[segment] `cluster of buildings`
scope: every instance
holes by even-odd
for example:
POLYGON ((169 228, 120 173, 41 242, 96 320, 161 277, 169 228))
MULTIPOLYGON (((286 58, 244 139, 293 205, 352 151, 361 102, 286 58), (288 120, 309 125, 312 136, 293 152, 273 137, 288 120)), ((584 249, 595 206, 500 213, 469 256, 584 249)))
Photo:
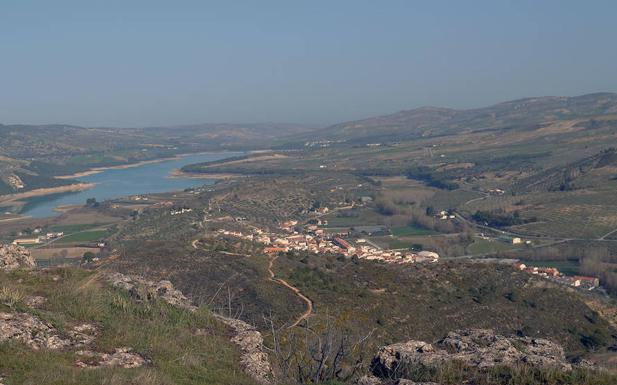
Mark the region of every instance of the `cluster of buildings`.
POLYGON ((580 276, 568 276, 561 273, 556 268, 548 267, 540 267, 528 266, 519 261, 514 264, 514 268, 521 271, 528 272, 526 273, 537 275, 558 283, 571 286, 582 289, 591 290, 599 287, 600 283, 598 277, 580 276))
POLYGON ((173 216, 174 215, 180 215, 186 213, 188 213, 194 211, 190 208, 182 208, 180 209, 174 209, 170 210, 170 214, 173 216))
MULTIPOLYGON (((12 245, 22 245, 39 244, 43 242, 48 241, 64 236, 64 232, 50 232, 45 234, 34 237, 26 238, 20 238, 13 240, 12 245)), ((36 229, 32 232, 36 234, 40 233, 40 229, 36 229)))
POLYGON ((501 195, 505 194, 505 190, 497 188, 493 188, 495 189, 489 189, 487 192, 491 195, 501 195))
POLYGON ((22 189, 26 186, 25 185, 19 176, 12 174, 7 177, 7 180, 8 184, 16 190, 22 189))
POLYGON ((358 239, 357 242, 358 246, 354 255, 356 255, 360 258, 370 260, 379 260, 391 263, 400 263, 433 262, 437 262, 439 259, 439 254, 431 251, 421 251, 417 253, 405 250, 385 250, 377 247, 364 239, 358 239))
POLYGON ((143 195, 136 195, 131 197, 131 200, 136 201, 147 201, 150 199, 147 196, 143 195))
POLYGON ((454 214, 448 211, 444 210, 443 210, 434 216, 442 220, 455 219, 456 217, 454 214))
POLYGON ((255 227, 249 235, 240 231, 218 230, 219 234, 257 242, 265 245, 264 252, 270 254, 292 251, 305 251, 317 254, 340 254, 349 257, 356 257, 369 260, 379 260, 391 263, 436 262, 440 258, 437 253, 429 251, 423 251, 416 253, 404 250, 384 250, 364 239, 355 240, 356 245, 345 239, 340 234, 331 236, 326 234, 316 226, 309 226, 307 233, 298 233, 295 228, 299 222, 292 220, 282 223, 280 227, 288 233, 283 235, 267 233, 255 227))

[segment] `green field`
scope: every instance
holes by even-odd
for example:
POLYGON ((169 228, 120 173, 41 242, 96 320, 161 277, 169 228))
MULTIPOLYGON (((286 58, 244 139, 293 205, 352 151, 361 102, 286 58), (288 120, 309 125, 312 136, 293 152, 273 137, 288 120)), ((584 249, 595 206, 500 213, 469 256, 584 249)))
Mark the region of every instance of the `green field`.
POLYGON ((467 253, 472 255, 483 254, 498 252, 513 249, 511 248, 518 247, 515 245, 507 244, 503 242, 496 240, 490 239, 490 240, 479 238, 474 238, 474 241, 467 248, 467 253))
POLYGON ((103 230, 98 230, 84 231, 69 235, 58 240, 58 243, 63 243, 61 244, 69 243, 90 242, 99 240, 104 238, 110 235, 111 231, 107 229, 103 230))
POLYGON ((437 234, 437 232, 419 227, 411 225, 410 226, 394 227, 391 230, 393 235, 398 237, 411 236, 426 235, 430 235, 437 234))
POLYGON ((90 229, 94 228, 99 227, 104 224, 94 223, 89 224, 77 224, 57 225, 53 225, 48 227, 49 231, 58 232, 63 232, 68 234, 73 233, 79 232, 90 229))
POLYGON ((372 210, 366 209, 359 211, 357 216, 341 216, 340 213, 331 214, 326 217, 328 224, 326 227, 330 228, 333 227, 349 227, 358 226, 381 225, 384 223, 384 217, 378 213, 372 210))

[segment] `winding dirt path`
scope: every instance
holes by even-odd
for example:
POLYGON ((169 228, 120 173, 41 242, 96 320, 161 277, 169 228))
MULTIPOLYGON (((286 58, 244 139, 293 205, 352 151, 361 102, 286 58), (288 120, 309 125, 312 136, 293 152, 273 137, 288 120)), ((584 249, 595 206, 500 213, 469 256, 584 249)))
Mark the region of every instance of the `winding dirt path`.
POLYGON ((313 305, 311 300, 306 296, 297 288, 293 286, 283 279, 279 278, 276 278, 275 274, 272 269, 274 262, 278 257, 278 255, 274 255, 270 257, 268 268, 268 272, 270 276, 269 280, 285 287, 294 292, 294 294, 303 300, 306 304, 307 309, 301 316, 296 319, 294 323, 288 327, 291 328, 298 326, 301 322, 305 320, 312 315, 313 311, 313 305))
MULTIPOLYGON (((303 301, 305 302, 306 306, 306 311, 297 318, 289 327, 290 328, 298 326, 301 322, 305 320, 312 315, 313 311, 313 305, 311 300, 305 295, 296 287, 290 284, 283 279, 277 278, 273 270, 273 266, 274 262, 278 257, 278 255, 274 255, 269 258, 268 271, 269 275, 268 280, 275 283, 285 287, 290 290, 303 301)), ((191 242, 191 244, 194 249, 198 249, 198 244, 201 239, 196 239, 191 242)), ((222 253, 234 255, 241 255, 239 254, 226 252, 222 252, 222 253)))

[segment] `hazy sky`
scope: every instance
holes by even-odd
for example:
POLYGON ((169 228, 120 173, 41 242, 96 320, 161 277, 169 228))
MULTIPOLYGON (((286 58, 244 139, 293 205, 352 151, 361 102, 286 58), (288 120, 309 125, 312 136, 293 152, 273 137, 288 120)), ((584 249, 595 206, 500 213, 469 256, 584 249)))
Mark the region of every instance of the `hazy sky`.
POLYGON ((617 91, 617 1, 517 0, 453 1, 371 0, 252 1, 62 0, 1 0, 0 5, 0 123, 69 123, 83 125, 137 126, 213 122, 273 121, 326 124, 427 105, 462 108, 480 106, 520 97, 544 95, 574 95, 599 91, 617 91))

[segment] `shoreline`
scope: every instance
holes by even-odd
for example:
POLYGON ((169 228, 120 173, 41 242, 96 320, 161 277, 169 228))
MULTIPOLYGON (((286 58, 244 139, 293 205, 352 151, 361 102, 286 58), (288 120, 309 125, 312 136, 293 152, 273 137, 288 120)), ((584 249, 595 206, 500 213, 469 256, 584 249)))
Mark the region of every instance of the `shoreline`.
MULTIPOLYGON (((188 156, 205 154, 212 153, 220 153, 226 151, 201 151, 201 152, 177 154, 173 156, 148 160, 140 161, 135 163, 131 163, 112 166, 101 167, 97 167, 91 168, 87 170, 66 175, 55 176, 54 179, 73 179, 86 176, 92 175, 108 170, 121 169, 125 169, 143 166, 143 165, 157 163, 174 160, 178 160, 188 156)), ((227 151, 230 152, 235 152, 233 151, 227 151)))
POLYGON ((222 180, 239 178, 243 177, 247 177, 248 175, 228 173, 191 173, 185 172, 180 169, 174 169, 169 173, 168 178, 176 178, 199 179, 211 179, 222 180))
POLYGON ((95 187, 95 183, 78 183, 69 185, 45 188, 42 188, 20 193, 9 194, 0 196, 0 203, 11 203, 15 205, 21 205, 23 204, 22 200, 28 198, 49 195, 58 193, 71 192, 84 191, 95 187))
POLYGON ((98 167, 92 168, 88 170, 67 175, 56 176, 53 178, 64 180, 69 179, 73 179, 86 176, 97 174, 104 171, 108 170, 121 169, 127 169, 137 167, 148 164, 163 162, 165 161, 181 159, 183 155, 177 155, 179 156, 163 158, 155 159, 133 163, 113 166, 102 167, 98 167))
POLYGON ((32 219, 32 216, 26 215, 20 215, 16 217, 6 218, 4 218, 4 219, 0 217, 0 223, 10 222, 14 222, 22 220, 32 219))

